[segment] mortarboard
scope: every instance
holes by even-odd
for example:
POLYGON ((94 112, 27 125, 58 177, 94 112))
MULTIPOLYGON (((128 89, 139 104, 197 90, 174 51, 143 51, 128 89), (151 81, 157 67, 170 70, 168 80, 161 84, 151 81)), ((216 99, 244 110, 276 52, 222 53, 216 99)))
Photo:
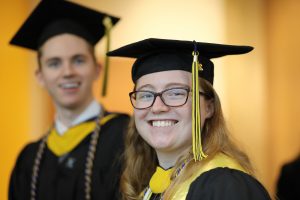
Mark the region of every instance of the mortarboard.
POLYGON ((31 49, 36 50, 49 38, 62 33, 71 33, 79 36, 85 39, 93 45, 95 45, 105 34, 106 27, 103 23, 104 17, 109 17, 113 25, 118 22, 119 18, 111 16, 107 14, 70 2, 62 0, 41 0, 37 6, 18 31, 9 43, 11 44, 31 49))
POLYGON ((200 115, 200 104, 196 102, 200 102, 199 93, 199 84, 198 76, 208 81, 213 85, 214 73, 214 65, 211 59, 229 55, 243 54, 251 51, 254 47, 249 46, 223 45, 225 44, 206 43, 191 41, 187 41, 173 40, 150 38, 121 47, 113 51, 107 53, 108 56, 112 56, 136 58, 132 68, 132 79, 134 83, 141 77, 144 75, 156 72, 174 70, 182 70, 190 72, 193 74, 192 94, 193 94, 192 112, 193 128, 192 126, 193 142, 193 152, 195 160, 200 160, 206 157, 202 150, 201 137, 201 130, 200 126, 201 122, 200 115))
POLYGON ((132 68, 132 79, 135 83, 137 79, 144 75, 155 72, 173 70, 182 70, 192 72, 192 67, 193 57, 192 53, 196 47, 199 54, 198 59, 204 70, 199 72, 199 76, 205 79, 211 83, 213 83, 214 73, 214 65, 210 59, 220 57, 227 55, 243 54, 251 51, 254 47, 246 46, 241 46, 207 43, 189 41, 171 40, 151 38, 124 46, 118 49, 108 52, 107 56, 113 56, 135 58, 137 58, 132 68))

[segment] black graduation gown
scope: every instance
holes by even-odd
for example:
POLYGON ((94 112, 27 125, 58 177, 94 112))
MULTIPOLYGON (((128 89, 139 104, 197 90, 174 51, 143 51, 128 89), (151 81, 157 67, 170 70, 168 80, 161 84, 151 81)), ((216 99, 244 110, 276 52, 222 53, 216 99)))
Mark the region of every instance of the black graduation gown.
POLYGON ((281 200, 299 200, 300 198, 300 157, 297 158, 297 159, 291 162, 284 165, 281 170, 277 185, 277 197, 281 200))
MULTIPOLYGON (((205 172, 202 174, 191 183, 188 193, 185 200, 271 200, 270 196, 266 190, 256 179, 249 175, 245 173, 238 170, 226 168, 216 168, 205 172)), ((157 200, 160 198, 154 194, 151 200, 157 200)))
MULTIPOLYGON (((85 184, 84 175, 85 164, 89 143, 90 145, 91 134, 89 134, 79 145, 65 156, 62 160, 54 154, 46 147, 41 162, 37 188, 37 200, 84 200, 84 182, 85 184)), ((124 114, 120 114, 110 120, 101 127, 94 163, 92 179, 92 187, 91 196, 92 200, 112 200, 119 199, 119 181, 121 170, 121 164, 120 155, 124 148, 124 135, 128 125, 129 117, 124 114)), ((30 187, 33 164, 40 141, 28 145, 23 149, 18 158, 10 180, 9 193, 9 200, 25 200, 30 199, 30 187)))

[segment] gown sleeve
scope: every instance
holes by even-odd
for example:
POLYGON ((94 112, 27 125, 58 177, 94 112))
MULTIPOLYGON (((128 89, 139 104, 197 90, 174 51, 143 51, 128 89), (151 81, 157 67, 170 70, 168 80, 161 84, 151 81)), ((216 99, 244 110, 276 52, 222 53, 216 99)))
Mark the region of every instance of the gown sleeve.
POLYGON ((189 200, 252 200, 271 200, 270 196, 264 187, 256 179, 249 175, 243 172, 237 170, 226 168, 217 168, 204 173, 195 180, 191 185, 186 199, 189 200))
POLYGON ((14 200, 29 199, 30 183, 32 167, 30 167, 33 161, 37 145, 38 144, 29 144, 25 146, 25 147, 21 152, 18 157, 15 165, 12 171, 10 179, 9 186, 8 199, 10 200, 14 200))

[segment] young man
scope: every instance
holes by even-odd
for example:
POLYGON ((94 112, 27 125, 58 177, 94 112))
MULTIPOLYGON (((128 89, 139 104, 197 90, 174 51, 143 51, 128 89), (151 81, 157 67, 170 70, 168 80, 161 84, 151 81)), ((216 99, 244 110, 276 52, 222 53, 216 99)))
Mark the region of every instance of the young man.
POLYGON ((22 151, 18 158, 11 177, 9 192, 9 200, 41 199, 45 200, 98 199, 109 200, 118 199, 119 186, 120 164, 119 156, 123 149, 123 134, 127 127, 129 116, 119 113, 109 113, 96 101, 92 92, 93 84, 100 74, 100 65, 95 61, 94 46, 104 34, 105 29, 102 23, 105 17, 109 17, 114 25, 119 19, 70 2, 53 0, 42 0, 11 41, 12 44, 31 49, 37 51, 39 67, 36 72, 37 81, 47 90, 55 105, 56 113, 53 126, 43 138, 36 142, 27 145, 22 151))

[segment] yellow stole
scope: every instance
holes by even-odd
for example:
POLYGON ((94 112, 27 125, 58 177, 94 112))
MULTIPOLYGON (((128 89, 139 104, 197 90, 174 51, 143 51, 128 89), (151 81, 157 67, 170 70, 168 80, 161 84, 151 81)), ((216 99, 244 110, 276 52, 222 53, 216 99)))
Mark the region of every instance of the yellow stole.
MULTIPOLYGON (((220 153, 216 155, 211 160, 203 164, 190 178, 186 180, 182 183, 181 182, 179 186, 172 197, 172 200, 185 200, 189 190, 190 184, 203 173, 208 171, 212 169, 221 167, 223 168, 227 167, 228 168, 238 170, 247 173, 235 160, 224 154, 220 153)), ((150 186, 151 190, 148 190, 144 191, 144 198, 142 199, 150 199, 153 191, 153 193, 162 193, 170 185, 165 185, 171 182, 166 180, 166 179, 170 180, 171 172, 174 170, 172 169, 165 171, 162 169, 158 167, 156 171, 152 177, 150 181, 150 186)))
POLYGON ((149 186, 152 192, 157 194, 162 193, 167 189, 171 182, 170 178, 172 173, 173 173, 174 169, 173 168, 166 170, 165 170, 158 166, 156 169, 156 171, 153 175, 149 183, 149 186))
POLYGON ((194 173, 194 175, 182 183, 180 185, 178 189, 179 190, 176 190, 173 196, 172 200, 185 200, 189 190, 190 184, 203 173, 208 171, 212 169, 221 167, 223 168, 227 167, 228 168, 238 170, 247 173, 237 162, 225 154, 219 153, 212 159, 203 165, 199 170, 194 173))
MULTIPOLYGON (((58 134, 55 128, 52 129, 47 139, 47 145, 50 150, 57 156, 61 156, 67 153, 72 151, 80 142, 96 128, 96 122, 94 121, 88 121, 90 122, 85 122, 72 127, 65 132, 62 136, 58 134)), ((116 114, 110 114, 100 119, 100 124, 101 126, 111 119, 117 116, 116 114)))

